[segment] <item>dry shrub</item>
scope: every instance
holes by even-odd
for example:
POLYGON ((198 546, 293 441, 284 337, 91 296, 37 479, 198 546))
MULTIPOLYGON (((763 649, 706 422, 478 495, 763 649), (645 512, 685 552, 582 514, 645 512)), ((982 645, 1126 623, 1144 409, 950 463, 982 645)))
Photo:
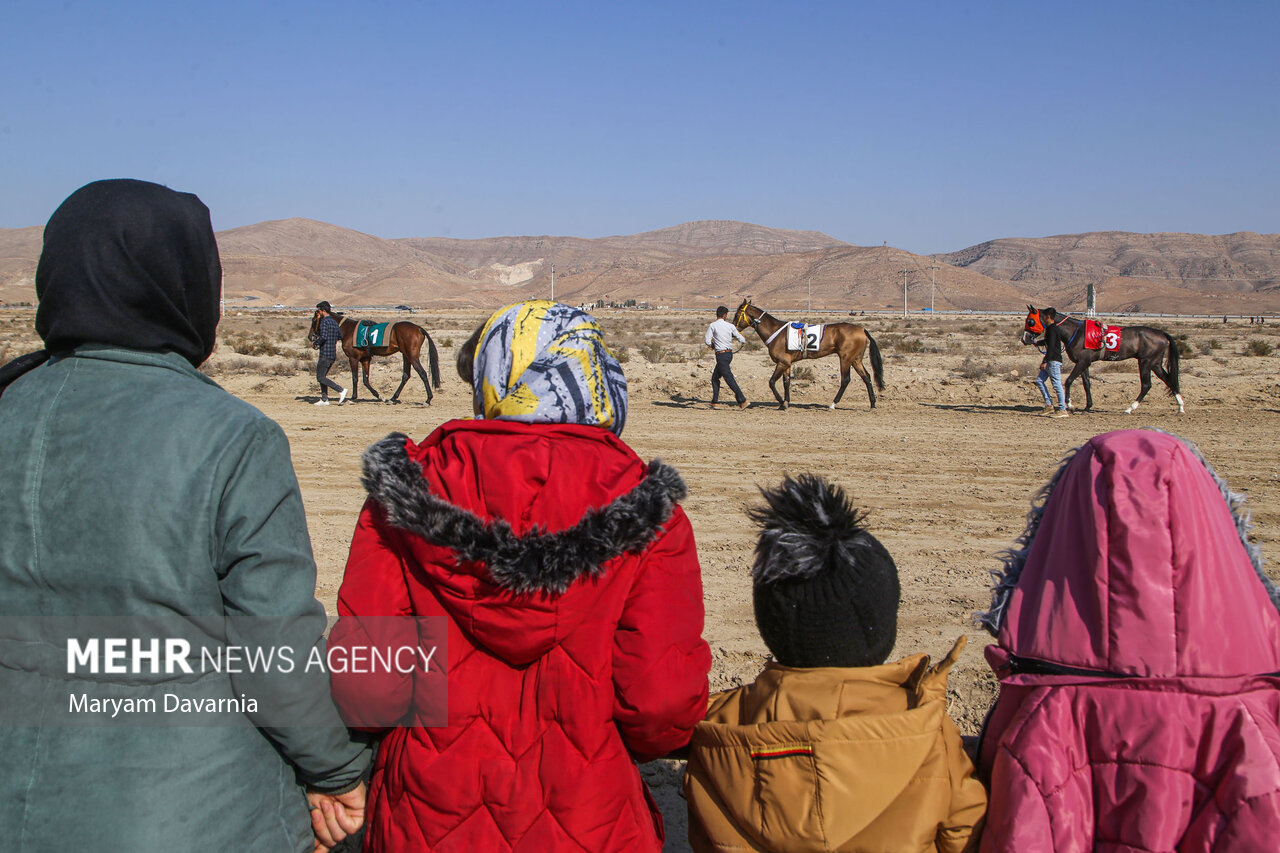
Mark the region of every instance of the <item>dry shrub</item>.
POLYGON ((802 365, 803 366, 792 367, 790 373, 792 380, 800 382, 809 382, 814 380, 814 372, 812 368, 808 366, 802 365))
POLYGON ((682 363, 687 360, 686 356, 672 347, 665 345, 661 340, 652 340, 646 342, 638 347, 638 351, 651 363, 682 363))
POLYGON ((222 341, 235 352, 241 355, 256 356, 296 356, 296 351, 285 347, 277 340, 261 333, 252 335, 241 333, 232 333, 223 337, 222 341))
POLYGON ((1245 354, 1251 356, 1268 356, 1272 354, 1274 349, 1273 345, 1269 342, 1264 340, 1255 338, 1248 341, 1245 348, 1245 354))
POLYGON ((237 358, 221 358, 208 361, 200 367, 201 371, 211 377, 233 374, 253 374, 273 376, 291 376, 312 371, 313 365, 309 360, 299 359, 274 359, 269 361, 248 356, 237 358))
POLYGON ((979 361, 971 357, 966 357, 959 367, 958 372, 960 376, 968 380, 975 381, 995 377, 1000 373, 998 366, 988 361, 979 361))

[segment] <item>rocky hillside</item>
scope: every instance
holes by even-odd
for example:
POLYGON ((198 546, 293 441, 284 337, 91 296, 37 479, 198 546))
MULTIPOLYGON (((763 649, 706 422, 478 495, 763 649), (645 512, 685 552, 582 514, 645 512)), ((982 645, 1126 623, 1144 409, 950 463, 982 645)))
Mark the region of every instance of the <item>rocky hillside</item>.
MULTIPOLYGON (((905 300, 909 310, 1018 310, 1027 302, 1076 310, 1084 307, 1087 284, 1096 284, 1102 311, 1239 314, 1280 311, 1280 235, 1236 234, 1222 236, 1104 232, 1043 238, 995 240, 954 253, 923 257, 890 247, 857 247, 818 232, 777 229, 734 221, 701 221, 634 235, 597 238, 519 236, 466 240, 439 238, 384 239, 305 218, 260 223, 219 233, 226 298, 251 304, 309 306, 324 298, 339 306, 493 307, 527 298, 552 296, 568 302, 627 301, 694 309, 735 303, 745 296, 793 316, 806 310, 901 311, 905 300)), ((40 249, 41 228, 0 229, 0 302, 34 301, 34 273, 40 249)))
POLYGON ((995 239, 957 252, 935 255, 936 260, 1013 284, 1033 301, 1083 304, 1088 283, 1095 284, 1100 306, 1109 310, 1180 311, 1232 311, 1234 305, 1249 303, 1274 311, 1280 304, 1280 236, 1242 232, 1218 236, 1175 233, 1139 234, 1124 232, 1095 232, 1042 238, 995 239))

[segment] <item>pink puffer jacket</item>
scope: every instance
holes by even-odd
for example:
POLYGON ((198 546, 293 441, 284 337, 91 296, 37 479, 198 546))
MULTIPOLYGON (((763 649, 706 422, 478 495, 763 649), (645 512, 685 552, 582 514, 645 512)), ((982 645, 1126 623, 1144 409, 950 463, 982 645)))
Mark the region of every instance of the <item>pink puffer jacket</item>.
POLYGON ((1081 448, 1047 487, 1042 509, 1033 510, 1020 552, 1012 553, 987 621, 1000 640, 986 652, 1002 686, 984 733, 979 762, 992 787, 983 851, 1268 851, 1280 849, 1280 632, 1275 589, 1263 576, 1257 551, 1242 542, 1247 523, 1234 515, 1241 496, 1231 494, 1193 450, 1169 434, 1134 430, 1099 435, 1081 448))

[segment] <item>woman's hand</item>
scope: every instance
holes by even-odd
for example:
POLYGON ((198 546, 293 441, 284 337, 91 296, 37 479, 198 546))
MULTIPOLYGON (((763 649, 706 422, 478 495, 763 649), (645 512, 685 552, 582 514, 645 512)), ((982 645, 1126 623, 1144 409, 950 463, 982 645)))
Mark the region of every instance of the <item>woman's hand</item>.
POLYGON ((357 832, 364 823, 367 791, 365 783, 361 782, 355 789, 342 794, 332 795, 309 791, 306 795, 310 809, 311 820, 316 843, 314 853, 324 853, 351 834, 357 832))

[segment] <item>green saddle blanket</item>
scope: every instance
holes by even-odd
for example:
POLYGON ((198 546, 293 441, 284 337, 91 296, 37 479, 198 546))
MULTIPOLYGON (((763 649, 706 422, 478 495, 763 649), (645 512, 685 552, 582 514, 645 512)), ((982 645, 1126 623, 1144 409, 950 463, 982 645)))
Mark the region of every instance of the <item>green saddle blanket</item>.
POLYGON ((355 337, 355 347, 360 348, 385 346, 387 339, 387 328, 390 323, 376 324, 362 322, 358 324, 355 337))

